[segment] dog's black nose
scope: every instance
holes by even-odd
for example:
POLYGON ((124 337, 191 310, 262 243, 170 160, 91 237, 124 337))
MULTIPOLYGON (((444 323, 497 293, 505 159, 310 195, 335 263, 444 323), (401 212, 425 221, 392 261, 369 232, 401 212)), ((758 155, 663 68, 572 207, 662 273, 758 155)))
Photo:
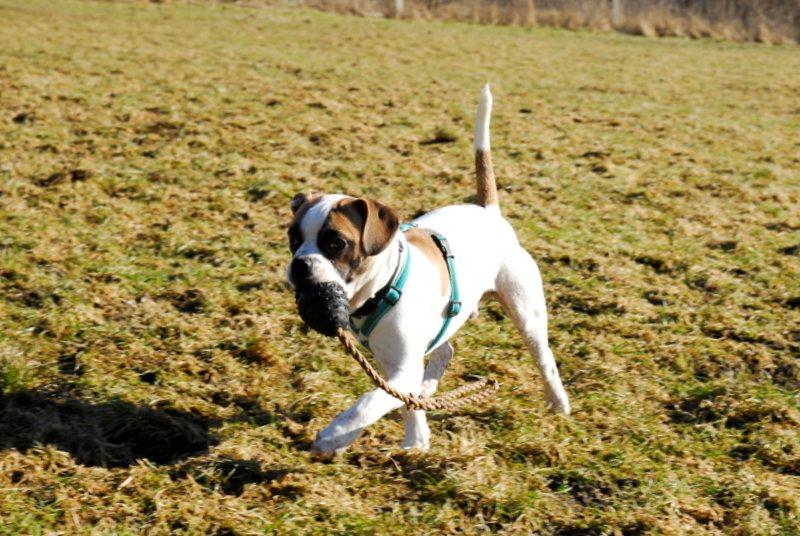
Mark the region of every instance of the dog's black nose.
POLYGON ((307 282, 311 279, 312 269, 312 261, 307 257, 297 257, 291 262, 290 269, 290 276, 292 281, 296 286, 307 282))

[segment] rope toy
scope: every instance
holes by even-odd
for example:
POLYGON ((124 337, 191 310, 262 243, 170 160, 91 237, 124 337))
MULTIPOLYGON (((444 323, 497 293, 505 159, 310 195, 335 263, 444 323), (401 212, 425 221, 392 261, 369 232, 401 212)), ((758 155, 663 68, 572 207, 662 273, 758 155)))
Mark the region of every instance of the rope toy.
POLYGON ((336 336, 348 354, 352 356, 374 383, 378 387, 390 395, 400 400, 411 410, 434 410, 443 409, 447 410, 454 409, 467 404, 479 402, 498 390, 499 384, 495 379, 485 378, 462 386, 435 397, 422 397, 417 395, 402 393, 391 386, 374 368, 359 349, 358 344, 354 336, 350 331, 340 327, 336 331, 336 336))
POLYGON ((348 328, 349 311, 344 289, 332 282, 302 287, 296 294, 296 302, 300 316, 308 326, 324 335, 337 337, 347 353, 353 357, 377 387, 403 402, 405 406, 412 410, 449 410, 471 403, 479 402, 498 390, 499 382, 485 378, 465 385, 435 397, 425 397, 400 392, 389 384, 371 364, 359 349, 359 344, 353 333, 348 328))

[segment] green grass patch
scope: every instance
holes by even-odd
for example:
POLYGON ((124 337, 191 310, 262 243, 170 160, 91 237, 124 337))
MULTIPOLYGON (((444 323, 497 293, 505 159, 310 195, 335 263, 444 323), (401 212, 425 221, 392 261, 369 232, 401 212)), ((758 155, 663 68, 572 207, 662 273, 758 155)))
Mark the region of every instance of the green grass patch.
POLYGON ((73 1, 0 1, 0 287, 0 533, 279 533, 402 534, 452 532, 576 534, 793 534, 800 531, 800 262, 799 57, 795 48, 434 22, 375 20, 278 7, 73 1), (568 419, 546 414, 536 368, 502 309, 490 301, 456 339, 458 352, 443 382, 446 389, 472 374, 493 374, 505 387, 491 404, 430 416, 434 444, 428 453, 401 452, 402 422, 392 415, 376 424, 344 455, 329 463, 315 461, 307 450, 316 432, 371 384, 337 345, 303 328, 284 280, 289 199, 300 190, 373 195, 407 216, 472 196, 471 124, 478 91, 487 80, 494 84, 493 153, 504 213, 542 269, 549 306, 551 342, 575 410, 568 419))

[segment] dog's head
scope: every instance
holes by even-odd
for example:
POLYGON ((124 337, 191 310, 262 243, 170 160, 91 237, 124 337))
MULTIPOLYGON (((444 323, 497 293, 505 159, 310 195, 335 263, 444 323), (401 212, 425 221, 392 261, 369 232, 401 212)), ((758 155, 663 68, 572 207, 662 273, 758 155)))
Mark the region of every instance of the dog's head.
POLYGON ((309 284, 335 282, 347 288, 357 277, 365 272, 372 258, 384 251, 399 227, 398 215, 394 210, 370 198, 355 198, 341 195, 299 194, 291 200, 291 208, 294 216, 288 230, 289 245, 293 255, 288 274, 289 283, 296 288, 309 284))
MULTIPOLYGON (((309 321, 300 303, 309 300, 308 296, 329 296, 325 301, 336 301, 329 292, 320 292, 321 288, 341 288, 346 299, 350 300, 364 283, 375 263, 375 259, 383 253, 396 234, 399 226, 398 215, 394 210, 374 200, 367 198, 356 198, 342 195, 298 194, 291 201, 293 219, 288 230, 289 245, 293 256, 287 272, 287 279, 295 290, 301 315, 311 327, 317 328, 309 321)), ((324 310, 329 306, 322 303, 310 303, 309 308, 324 310)))

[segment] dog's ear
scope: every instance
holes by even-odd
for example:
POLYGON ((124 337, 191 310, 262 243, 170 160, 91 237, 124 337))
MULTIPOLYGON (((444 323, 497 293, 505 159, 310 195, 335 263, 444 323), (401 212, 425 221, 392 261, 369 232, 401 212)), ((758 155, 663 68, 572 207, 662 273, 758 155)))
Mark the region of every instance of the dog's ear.
POLYGON ((296 214, 299 209, 308 199, 308 195, 305 193, 297 193, 292 199, 290 203, 290 207, 293 214, 296 214))
POLYGON ((292 199, 290 203, 290 207, 293 214, 296 214, 299 209, 307 202, 313 201, 321 195, 317 193, 307 193, 303 192, 295 195, 292 199))
POLYGON ((384 250, 399 227, 399 218, 397 212, 393 209, 369 198, 358 198, 352 201, 351 205, 359 214, 363 223, 361 242, 363 253, 368 256, 376 255, 384 250))

